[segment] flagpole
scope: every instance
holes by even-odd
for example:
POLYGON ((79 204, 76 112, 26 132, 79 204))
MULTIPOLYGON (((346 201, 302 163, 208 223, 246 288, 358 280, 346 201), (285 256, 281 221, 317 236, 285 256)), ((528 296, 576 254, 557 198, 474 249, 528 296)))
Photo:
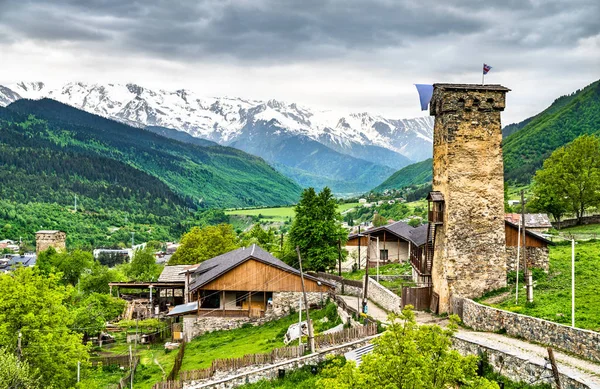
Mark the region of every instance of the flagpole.
POLYGON ((484 85, 484 79, 485 73, 482 72, 482 85, 484 85))

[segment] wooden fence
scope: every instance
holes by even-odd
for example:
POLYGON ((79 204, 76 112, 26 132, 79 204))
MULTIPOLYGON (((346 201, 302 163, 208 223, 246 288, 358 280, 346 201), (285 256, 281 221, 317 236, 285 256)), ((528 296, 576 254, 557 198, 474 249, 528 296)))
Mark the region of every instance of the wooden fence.
POLYGON ((135 357, 133 361, 133 366, 128 375, 122 378, 119 382, 117 386, 117 389, 126 389, 130 387, 131 377, 132 374, 134 374, 139 362, 139 357, 135 357))
POLYGON ((345 329, 342 331, 329 334, 323 334, 315 337, 315 343, 317 348, 324 348, 348 342, 377 334, 377 326, 374 322, 366 326, 356 327, 345 329))
MULTIPOLYGON (((213 376, 216 371, 227 371, 240 369, 248 366, 270 364, 282 359, 290 359, 299 357, 304 355, 306 347, 303 344, 301 347, 295 346, 278 348, 269 353, 257 354, 249 354, 239 358, 216 359, 212 362, 211 366, 203 369, 184 371, 180 372, 180 381, 189 381, 207 379, 213 376)), ((162 389, 164 388, 155 386, 154 389, 162 389)))
POLYGON ((425 310, 430 309, 431 300, 432 294, 432 287, 402 287, 401 303, 403 308, 407 305, 412 305, 415 310, 421 311, 425 310))
MULTIPOLYGON (((203 369, 185 371, 179 372, 179 381, 174 381, 176 374, 169 374, 170 381, 161 382, 154 385, 152 389, 178 389, 182 388, 182 382, 187 381, 193 381, 209 379, 214 375, 216 371, 234 371, 248 366, 272 364, 280 360, 297 358, 304 355, 308 347, 304 344, 301 346, 291 346, 274 349, 272 352, 260 354, 249 354, 239 358, 217 359, 212 362, 211 366, 203 369)), ((315 337, 315 343, 318 348, 323 348, 378 334, 376 324, 371 324, 364 327, 350 328, 336 333, 320 335, 315 337)), ((175 365, 174 367, 171 373, 175 370, 175 365)))
POLYGON ((119 355, 117 356, 113 356, 99 357, 91 358, 90 362, 94 367, 99 365, 106 366, 116 365, 125 367, 129 367, 130 360, 129 359, 129 355, 119 355))
POLYGON ((172 369, 167 378, 167 380, 175 380, 175 379, 179 373, 179 372, 185 352, 185 347, 186 343, 182 342, 180 346, 176 357, 174 363, 174 365, 172 369))

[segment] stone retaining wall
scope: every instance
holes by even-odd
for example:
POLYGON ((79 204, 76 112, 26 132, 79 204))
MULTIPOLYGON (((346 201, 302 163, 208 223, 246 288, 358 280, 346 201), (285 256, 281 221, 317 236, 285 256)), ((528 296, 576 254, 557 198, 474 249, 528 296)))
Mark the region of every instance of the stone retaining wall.
MULTIPOLYGON (((549 270, 549 251, 548 247, 527 247, 526 251, 526 255, 528 266, 542 269, 546 272, 550 271, 549 270)), ((518 248, 516 247, 507 246, 506 251, 507 271, 516 271, 516 261, 518 248)), ((519 271, 523 271, 522 265, 519 271)), ((522 255, 521 253, 518 254, 522 255)), ((521 262, 522 264, 522 257, 521 262)))
MULTIPOLYGON (((546 383, 554 386, 554 379, 551 371, 549 367, 547 368, 544 363, 540 363, 507 351, 502 351, 478 344, 466 339, 462 339, 459 333, 453 339, 453 348, 465 355, 478 355, 487 357, 488 362, 494 371, 516 382, 536 382, 536 384, 546 383)), ((575 378, 559 372, 561 384, 563 389, 591 389, 589 386, 575 378)))
POLYGON ((355 296, 362 296, 363 281, 355 280, 349 280, 342 277, 327 273, 321 272, 316 273, 311 272, 307 273, 319 278, 325 279, 335 285, 335 293, 339 294, 355 296), (343 286, 343 294, 342 291, 342 284, 343 286))
POLYGON ((367 291, 368 298, 386 310, 391 311, 396 313, 400 313, 401 309, 401 297, 395 294, 373 279, 369 277, 369 283, 367 291))
POLYGON ((267 366, 257 369, 256 366, 238 370, 235 374, 227 374, 218 379, 213 379, 207 382, 193 381, 184 383, 183 389, 225 389, 234 388, 249 383, 254 383, 261 380, 266 379, 270 380, 278 377, 279 370, 285 370, 287 374, 291 371, 299 369, 307 365, 315 365, 324 361, 326 355, 342 355, 347 352, 363 346, 367 344, 379 335, 370 337, 321 350, 315 353, 305 356, 267 366))
POLYGON ((459 314, 464 325, 479 331, 496 332, 504 331, 509 335, 560 349, 579 356, 600 363, 600 333, 571 327, 537 318, 497 309, 479 304, 469 299, 463 299, 457 298, 453 303, 455 313, 459 314))
MULTIPOLYGON (((409 280, 407 281, 412 281, 412 275, 379 275, 379 280, 382 281, 394 281, 398 279, 409 280)), ((376 280, 377 278, 376 274, 369 274, 370 278, 376 280)))
MULTIPOLYGON (((578 220, 576 219, 567 219, 563 220, 559 223, 560 222, 551 222, 552 226, 557 229, 562 228, 572 227, 577 225, 578 220)), ((600 215, 593 215, 587 216, 582 217, 581 223, 582 225, 595 224, 600 224, 600 215)))

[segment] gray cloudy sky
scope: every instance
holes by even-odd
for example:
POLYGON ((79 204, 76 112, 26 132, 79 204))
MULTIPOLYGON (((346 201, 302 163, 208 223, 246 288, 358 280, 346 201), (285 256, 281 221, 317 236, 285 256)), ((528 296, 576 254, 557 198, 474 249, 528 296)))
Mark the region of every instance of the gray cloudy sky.
POLYGON ((561 94, 569 93, 600 78, 600 0, 533 1, 521 0, 494 1, 460 0, 373 1, 361 0, 211 0, 189 1, 165 0, 0 0, 0 84, 38 80, 54 83, 73 81, 100 82, 134 82, 145 86, 172 89, 187 88, 209 96, 227 95, 263 99, 274 98, 316 107, 380 113, 395 118, 421 116, 413 83, 454 82, 480 82, 483 61, 494 66, 485 82, 502 84, 512 89, 504 117, 505 123, 521 120, 542 110, 561 94))

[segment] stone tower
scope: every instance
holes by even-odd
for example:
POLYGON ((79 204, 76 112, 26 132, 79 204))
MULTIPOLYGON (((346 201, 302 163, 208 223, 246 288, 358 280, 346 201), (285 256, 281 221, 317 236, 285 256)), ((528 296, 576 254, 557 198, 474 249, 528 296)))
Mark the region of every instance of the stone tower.
POLYGON ((58 251, 66 251, 66 233, 62 231, 54 230, 42 230, 37 232, 36 233, 36 254, 46 250, 50 247, 54 247, 58 251))
POLYGON ((505 94, 510 90, 500 85, 448 84, 435 84, 430 106, 430 114, 435 116, 433 156, 433 191, 439 192, 429 198, 434 201, 433 208, 440 211, 440 223, 435 225, 432 271, 433 292, 437 294, 439 313, 449 312, 451 296, 476 297, 488 291, 506 286, 506 273, 504 215, 502 137, 500 114, 505 108, 505 94))

